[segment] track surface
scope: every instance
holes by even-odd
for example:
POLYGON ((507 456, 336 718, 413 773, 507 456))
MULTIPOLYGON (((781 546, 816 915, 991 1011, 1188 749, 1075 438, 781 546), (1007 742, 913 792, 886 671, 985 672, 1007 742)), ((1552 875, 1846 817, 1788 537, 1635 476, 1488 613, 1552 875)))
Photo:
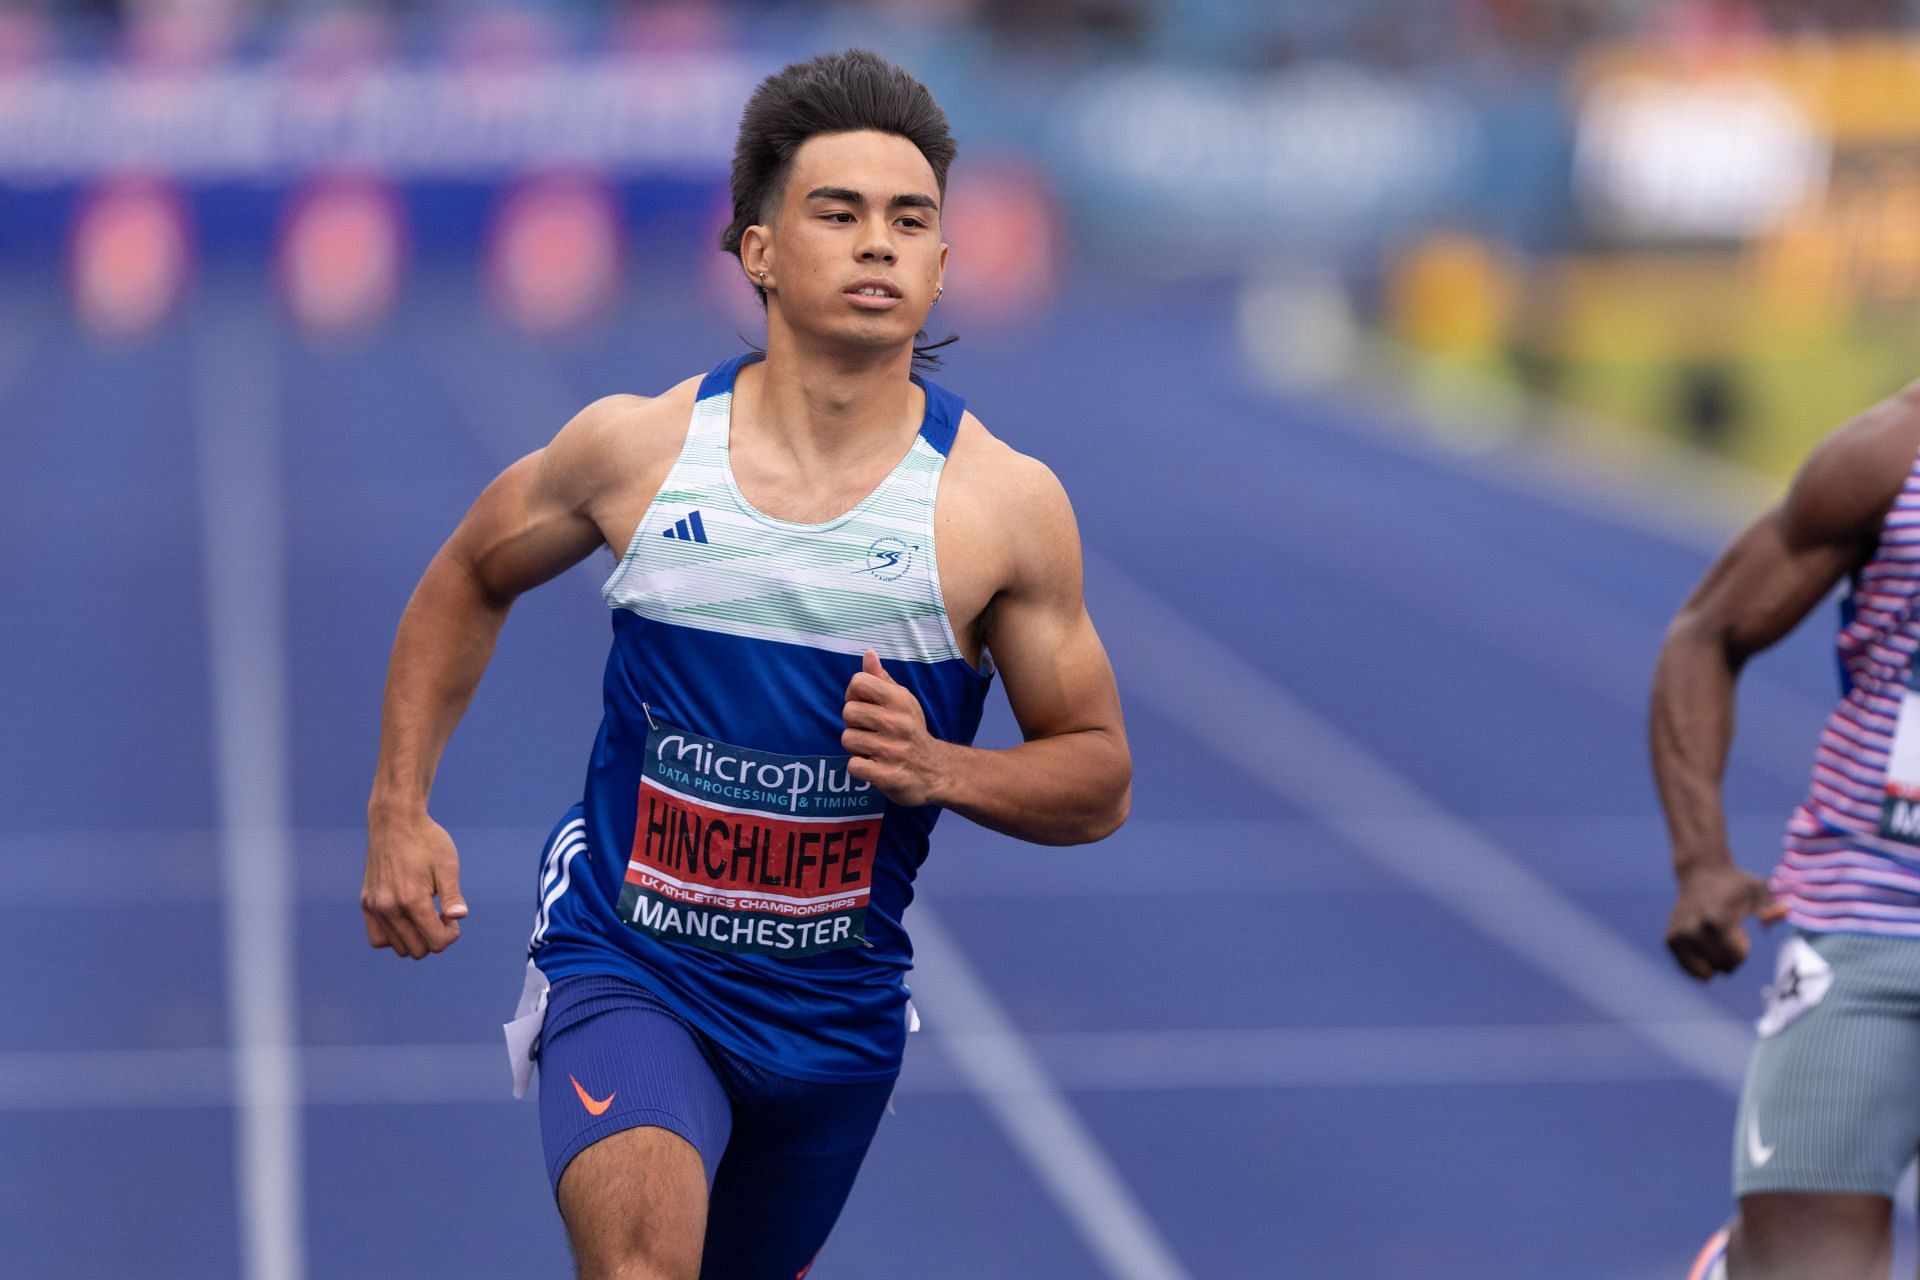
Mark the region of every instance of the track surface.
MULTIPOLYGON (((1134 1217, 1192 1277, 1673 1277, 1726 1209, 1732 1099, 1725 1084, 1764 975, 1752 970, 1697 1003, 1660 969, 1665 850, 1642 751, 1644 687, 1660 631, 1706 553, 1506 460, 1454 458, 1368 426, 1361 407, 1260 394, 1241 371, 1228 298, 1208 290, 1086 291, 1039 324, 968 332, 943 375, 997 433, 1052 464, 1073 494, 1091 556, 1090 600, 1124 686, 1137 765, 1135 816, 1120 836, 1091 849, 1028 849, 947 818, 922 881, 925 902, 1130 1197, 1134 1217), (1645 973, 1606 959, 1582 987, 1551 960, 1591 946, 1458 859, 1464 837, 1625 943, 1645 973), (1357 752, 1391 779, 1376 810, 1308 767, 1357 752)), ((329 348, 294 339, 256 287, 211 279, 180 324, 135 347, 89 341, 59 309, 21 304, 0 319, 0 526, 5 582, 0 910, 14 980, 0 1039, 0 1272, 21 1276, 211 1276, 241 1271, 223 883, 203 502, 195 450, 206 417, 258 400, 279 449, 293 919, 267 922, 290 942, 305 1093, 299 1173, 307 1273, 322 1277, 569 1274, 539 1155, 535 1105, 510 1101, 497 1028, 516 994, 540 837, 577 791, 593 727, 607 629, 595 562, 523 601, 441 773, 435 812, 461 842, 473 917, 453 952, 417 965, 366 948, 355 903, 383 664, 397 614, 427 557, 490 475, 599 393, 658 390, 738 348, 730 323, 668 315, 644 298, 591 342, 549 349, 510 337, 451 276, 419 285, 377 339, 329 348)), ((904 1084, 817 1277, 1094 1277, 1115 1273, 974 1085, 928 972, 904 1084)), ((1832 687, 1822 619, 1753 670, 1727 793, 1744 859, 1767 866, 1832 687)), ((985 741, 1014 736, 998 704, 985 741)))

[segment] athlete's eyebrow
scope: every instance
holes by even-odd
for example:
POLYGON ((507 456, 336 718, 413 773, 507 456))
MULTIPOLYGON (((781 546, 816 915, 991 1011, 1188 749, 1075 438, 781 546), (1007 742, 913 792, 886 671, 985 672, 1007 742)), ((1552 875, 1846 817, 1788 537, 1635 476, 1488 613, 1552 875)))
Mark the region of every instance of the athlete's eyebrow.
MULTIPOLYGON (((863 194, 848 188, 821 186, 808 192, 806 199, 818 199, 835 200, 861 207, 865 206, 866 200, 863 194)), ((889 208, 913 207, 938 211, 939 205, 932 197, 919 193, 905 193, 894 196, 889 202, 889 208)))

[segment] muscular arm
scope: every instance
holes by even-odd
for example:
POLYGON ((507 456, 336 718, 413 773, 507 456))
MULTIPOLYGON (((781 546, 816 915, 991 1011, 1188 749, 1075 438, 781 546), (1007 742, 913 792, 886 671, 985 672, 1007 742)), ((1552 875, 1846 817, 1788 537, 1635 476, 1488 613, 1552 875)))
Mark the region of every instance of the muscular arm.
POLYGON ((1699 979, 1738 968, 1750 948, 1741 917, 1779 918, 1764 883, 1739 870, 1728 845, 1720 791, 1734 726, 1735 682, 1746 661, 1787 635, 1841 578, 1872 554, 1884 517, 1909 472, 1920 437, 1920 402, 1908 391, 1835 432, 1807 461, 1785 499, 1741 534, 1717 560, 1678 613, 1668 631, 1655 672, 1650 727, 1652 762, 1670 832, 1674 873, 1680 889, 1667 940, 1680 964, 1699 979))
POLYGON ((897 713, 918 718, 917 704, 886 676, 873 656, 849 688, 847 745, 855 776, 873 781, 896 802, 942 805, 996 831, 1037 843, 1061 845, 1100 840, 1124 823, 1130 805, 1132 768, 1113 671, 1083 602, 1081 546, 1071 508, 1056 478, 1038 463, 1018 458, 1002 485, 1004 528, 1019 548, 1007 585, 996 595, 987 615, 985 635, 1025 741, 1006 751, 967 747, 919 736, 895 734, 897 713))
POLYGON ((590 512, 602 478, 605 440, 628 397, 614 397, 585 408, 548 446, 513 463, 489 485, 432 560, 402 614, 391 657, 382 714, 380 749, 369 806, 369 853, 362 903, 370 943, 417 958, 451 944, 466 910, 457 890, 457 859, 450 837, 427 816, 427 801, 442 752, 486 668, 507 615, 516 596, 556 576, 603 544, 603 533, 590 512))

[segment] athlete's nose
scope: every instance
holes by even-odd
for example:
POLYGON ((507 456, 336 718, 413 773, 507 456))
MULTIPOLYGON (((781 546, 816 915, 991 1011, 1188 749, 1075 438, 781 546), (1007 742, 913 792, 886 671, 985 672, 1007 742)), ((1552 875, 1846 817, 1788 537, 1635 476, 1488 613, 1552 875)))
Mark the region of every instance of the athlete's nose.
POLYGON ((881 234, 875 233, 870 235, 860 249, 859 258, 862 262, 881 262, 892 265, 896 259, 896 251, 890 240, 881 234))

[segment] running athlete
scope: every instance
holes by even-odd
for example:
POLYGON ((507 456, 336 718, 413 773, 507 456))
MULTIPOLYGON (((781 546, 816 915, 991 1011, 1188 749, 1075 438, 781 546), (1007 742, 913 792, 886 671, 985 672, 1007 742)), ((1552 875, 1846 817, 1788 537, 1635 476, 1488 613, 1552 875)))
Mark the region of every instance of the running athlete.
POLYGON ((1744 919, 1789 922, 1740 1103, 1734 1145, 1735 1218, 1694 1265, 1698 1280, 1879 1280, 1890 1266, 1892 1198, 1904 1167, 1920 1147, 1920 673, 1920 383, 1835 431, 1807 460, 1784 500, 1733 541, 1698 586, 1669 629, 1653 684, 1652 755, 1671 835, 1678 894, 1666 937, 1677 963, 1699 980, 1736 970, 1751 951, 1744 919), (1783 856, 1769 883, 1743 872, 1729 852, 1719 787, 1732 735, 1735 681, 1746 660, 1780 640, 1840 581, 1846 580, 1837 645, 1843 693, 1818 742, 1810 790, 1787 822, 1783 856))
POLYGON ((851 51, 788 67, 760 84, 742 118, 732 173, 733 221, 721 238, 767 306, 767 343, 651 399, 617 395, 596 402, 491 483, 428 568, 400 622, 389 674, 362 901, 369 943, 418 960, 455 942, 466 914, 453 841, 428 815, 428 791, 443 747, 474 691, 513 599, 605 546, 619 558, 603 589, 614 622, 600 727, 580 799, 557 824, 544 850, 525 994, 508 1039, 538 1055, 543 1146, 558 1205, 583 1276, 786 1280, 806 1274, 841 1208, 891 1092, 912 1016, 904 980, 912 955, 901 921, 940 809, 1035 843, 1100 840, 1126 818, 1132 772, 1114 678, 1082 599, 1079 537, 1066 496, 1050 471, 995 439, 952 393, 915 375, 916 339, 943 286, 942 202, 954 147, 943 112, 917 80, 871 54, 851 51), (996 667, 1025 740, 1008 751, 970 747, 996 667))

